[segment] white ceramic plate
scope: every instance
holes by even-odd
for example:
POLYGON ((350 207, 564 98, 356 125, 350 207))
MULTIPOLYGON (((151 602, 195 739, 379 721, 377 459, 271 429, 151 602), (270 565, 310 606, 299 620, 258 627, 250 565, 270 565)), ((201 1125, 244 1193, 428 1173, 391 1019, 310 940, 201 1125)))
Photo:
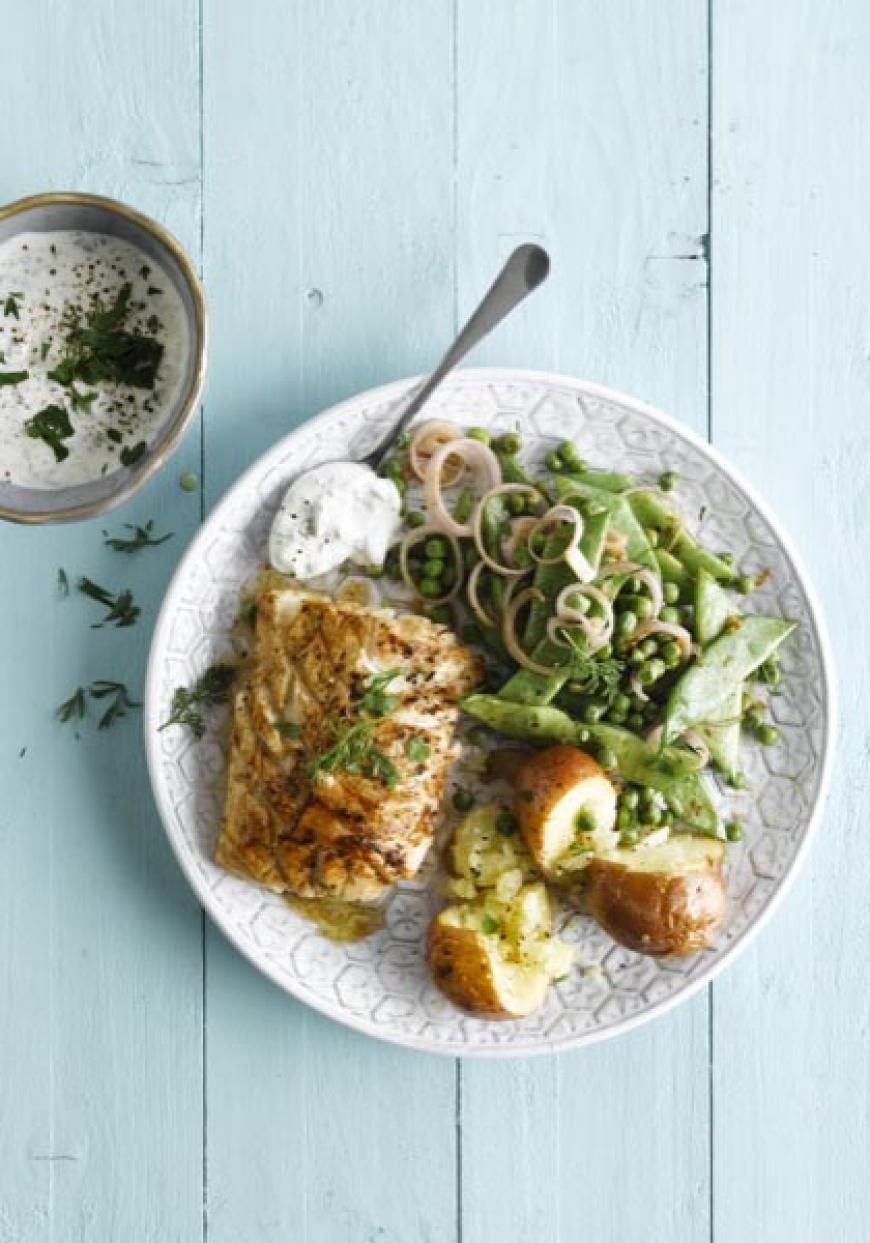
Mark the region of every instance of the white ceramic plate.
POLYGON ((426 928, 436 906, 430 868, 414 881, 398 885, 388 902, 385 928, 367 940, 342 946, 327 940, 278 897, 217 868, 211 861, 221 810, 224 754, 217 740, 209 734, 199 743, 181 728, 158 732, 176 686, 189 684, 225 650, 241 586, 265 560, 269 523, 287 484, 299 472, 324 460, 363 456, 390 423, 401 397, 416 381, 403 381, 362 394, 319 415, 281 441, 245 474, 218 505, 185 555, 172 581, 157 623, 149 663, 144 717, 150 773, 157 806, 182 868, 204 907, 237 948, 278 985, 317 1010, 357 1030, 407 1046, 455 1055, 517 1055, 558 1050, 610 1037, 651 1018, 695 992, 741 950, 769 915, 796 872, 819 812, 830 768, 834 692, 828 649, 813 592, 784 533, 763 505, 706 444, 671 419, 618 392, 557 375, 503 370, 468 370, 449 379, 428 405, 425 414, 501 430, 519 428, 534 460, 568 436, 592 465, 654 478, 667 468, 681 473, 680 498, 694 518, 704 508, 701 534, 715 548, 731 548, 746 570, 771 569, 769 584, 752 597, 755 609, 796 618, 800 628, 784 649, 782 693, 773 700, 773 715, 783 739, 774 749, 746 744, 744 769, 750 781, 743 843, 729 850, 730 917, 713 948, 686 958, 657 960, 625 951, 585 917, 572 918, 565 935, 577 945, 580 965, 551 991, 546 1006, 526 1020, 505 1023, 476 1020, 454 1008, 429 981, 423 957, 426 928))

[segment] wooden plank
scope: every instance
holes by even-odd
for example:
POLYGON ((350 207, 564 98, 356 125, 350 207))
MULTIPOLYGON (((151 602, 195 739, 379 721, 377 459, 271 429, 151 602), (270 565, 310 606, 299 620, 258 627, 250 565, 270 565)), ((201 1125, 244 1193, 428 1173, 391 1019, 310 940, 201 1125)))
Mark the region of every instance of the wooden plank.
MULTIPOLYGON (((306 416, 357 389, 429 366, 450 335, 452 295, 450 232, 450 5, 444 0, 397 6, 382 0, 361 8, 333 0, 315 6, 271 0, 258 6, 256 23, 240 5, 205 6, 206 190, 205 267, 214 313, 214 367, 205 418, 208 500, 219 494, 243 466, 306 416)), ((240 1239, 326 1241, 451 1239, 456 1223, 455 1065, 375 1044, 322 1019, 276 991, 210 930, 207 949, 208 1215, 210 1243, 240 1239)))
POLYGON ((866 549, 868 534, 867 374, 870 267, 867 244, 870 10, 857 0, 825 5, 795 0, 784 22, 773 6, 732 3, 714 6, 713 51, 713 427, 716 444, 760 487, 798 541, 828 611, 840 681, 842 727, 834 793, 805 875, 759 943, 715 986, 715 1237, 719 1243, 748 1239, 864 1239, 870 1214, 868 1097, 867 960, 870 869, 864 829, 864 797, 870 729, 867 689, 866 549))
MULTIPOLYGON (((77 684, 118 676, 139 692, 151 624, 172 565, 199 517, 198 499, 179 492, 176 475, 199 462, 199 435, 194 430, 164 476, 111 518, 59 529, 0 529, 3 588, 0 646, 5 653, 0 740, 0 857, 0 1235, 4 1240, 196 1238, 201 1222, 201 927, 199 913, 173 861, 152 805, 135 716, 100 734, 91 721, 78 730, 55 723, 52 710, 77 684), (62 564, 71 578, 85 571, 101 582, 133 588, 144 612, 136 629, 111 632, 89 630, 94 610, 84 598, 57 599, 55 574, 62 564), (129 559, 103 548, 100 528, 157 516, 174 541, 129 559)), ((98 0, 89 5, 34 0, 4 13, 4 91, 7 103, 1 197, 4 201, 43 189, 86 188, 127 199, 165 222, 197 256, 200 194, 197 19, 195 5, 162 0, 144 9, 98 0)))
MULTIPOLYGON (((706 424, 706 28, 703 7, 694 3, 554 3, 482 4, 461 7, 458 37, 458 300, 463 315, 506 253, 523 238, 538 238, 553 256, 552 280, 476 356, 485 362, 559 369, 630 391, 669 410, 702 431, 706 424)), ((522 1064, 462 1064, 462 1211, 465 1243, 490 1240, 669 1238, 696 1241, 708 1235, 708 1095, 707 1000, 702 996, 642 1032, 590 1051, 522 1064)))

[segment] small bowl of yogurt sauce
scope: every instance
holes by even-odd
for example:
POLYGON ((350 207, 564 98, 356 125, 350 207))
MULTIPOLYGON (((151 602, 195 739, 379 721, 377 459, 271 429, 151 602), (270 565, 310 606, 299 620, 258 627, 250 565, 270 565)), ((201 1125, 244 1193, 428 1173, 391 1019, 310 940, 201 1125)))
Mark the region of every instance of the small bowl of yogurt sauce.
POLYGON ((178 242, 157 223, 122 202, 83 193, 51 193, 20 200, 0 209, 0 518, 28 524, 89 518, 115 506, 136 492, 172 453, 197 408, 205 376, 207 353, 207 321, 204 295, 195 270, 178 242))

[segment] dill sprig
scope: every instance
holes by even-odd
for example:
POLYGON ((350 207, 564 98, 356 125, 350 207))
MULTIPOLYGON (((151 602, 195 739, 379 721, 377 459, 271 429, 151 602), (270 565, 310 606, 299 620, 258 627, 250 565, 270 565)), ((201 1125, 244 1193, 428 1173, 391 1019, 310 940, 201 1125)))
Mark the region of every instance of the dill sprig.
POLYGON ((150 520, 143 526, 128 523, 124 524, 125 528, 133 532, 131 537, 110 536, 104 531, 104 543, 113 550, 130 554, 142 548, 158 546, 171 538, 173 533, 168 533, 158 538, 153 537, 154 520, 150 520))
POLYGON ((116 596, 85 576, 78 580, 78 589, 84 594, 107 608, 107 613, 101 622, 93 624, 92 628, 99 628, 112 622, 118 627, 127 627, 133 625, 141 612, 140 608, 134 603, 132 592, 127 588, 116 596))
POLYGON ((332 726, 333 743, 326 751, 314 755, 306 766, 306 774, 312 781, 318 774, 333 772, 340 769, 349 773, 358 773, 373 779, 380 779, 389 790, 395 788, 399 780, 399 769, 374 742, 374 734, 378 721, 393 712, 400 702, 398 696, 387 693, 386 687, 402 672, 398 669, 392 669, 366 678, 357 706, 364 716, 353 724, 344 727, 332 726))
POLYGON ((110 727, 115 721, 124 717, 128 709, 136 708, 141 706, 140 702, 131 700, 127 689, 124 683, 107 680, 98 680, 92 684, 89 690, 90 696, 95 699, 100 700, 111 697, 111 701, 98 722, 98 728, 102 730, 110 727))
POLYGON ((72 719, 83 719, 86 714, 86 707, 85 688, 79 686, 70 697, 58 706, 55 713, 61 723, 66 723, 72 719))
POLYGON ((626 668, 625 662, 609 657, 601 659, 591 654, 580 645, 568 628, 560 628, 558 634, 568 644, 571 650, 567 665, 572 686, 581 695, 601 695, 611 697, 616 693, 626 668))
POLYGON ((192 687, 176 687, 170 706, 170 717, 158 728, 162 730, 174 724, 188 726, 198 740, 204 735, 206 726, 200 709, 226 702, 237 672, 236 667, 225 663, 216 663, 205 670, 192 687))

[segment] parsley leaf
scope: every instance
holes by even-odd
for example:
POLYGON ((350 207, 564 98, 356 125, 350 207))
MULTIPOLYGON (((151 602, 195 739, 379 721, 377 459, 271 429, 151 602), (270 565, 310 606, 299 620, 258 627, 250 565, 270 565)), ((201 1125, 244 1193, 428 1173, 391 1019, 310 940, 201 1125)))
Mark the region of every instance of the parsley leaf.
POLYGON ((19 319, 19 301, 24 296, 22 292, 17 291, 7 294, 4 304, 4 316, 19 319))
POLYGON ((102 730, 108 728, 117 720, 125 716, 128 709, 142 706, 139 702, 131 700, 125 684, 116 681, 98 680, 91 685, 89 692, 92 698, 100 700, 111 696, 111 701, 98 722, 98 728, 102 730))
POLYGON ((199 707, 215 705, 226 701, 237 672, 235 666, 224 663, 216 663, 204 671, 191 688, 179 687, 174 692, 170 707, 170 717, 159 727, 161 731, 173 724, 188 725, 197 739, 204 735, 206 727, 199 707))
POLYGON ((74 718, 83 719, 86 713, 85 690, 80 685, 69 699, 60 704, 56 710, 56 715, 61 723, 66 723, 74 718))
POLYGON ((52 404, 43 408, 24 422, 25 431, 28 437, 35 439, 42 439, 53 451, 57 462, 62 461, 69 456, 69 451, 62 442, 75 434, 67 413, 61 406, 52 404))
POLYGON ((278 721, 274 723, 274 727, 281 737, 290 740, 298 740, 301 736, 302 730, 299 724, 293 722, 283 721, 278 721))
POLYGON ((420 736, 415 736, 407 740, 405 747, 406 754, 411 761, 415 763, 419 763, 424 761, 429 757, 430 751, 429 743, 420 736))
POLYGON ((132 447, 124 446, 121 450, 120 455, 120 461, 123 466, 131 467, 139 461, 146 451, 147 445, 145 441, 141 441, 132 447))
POLYGON ((64 320, 67 333, 65 352, 57 366, 48 373, 49 378, 68 387, 77 380, 90 385, 104 380, 144 389, 153 389, 164 351, 163 345, 153 337, 125 330, 122 325, 127 313, 132 286, 126 282, 120 289, 113 304, 108 308, 99 302, 89 313, 83 327, 75 310, 68 308, 64 320))

